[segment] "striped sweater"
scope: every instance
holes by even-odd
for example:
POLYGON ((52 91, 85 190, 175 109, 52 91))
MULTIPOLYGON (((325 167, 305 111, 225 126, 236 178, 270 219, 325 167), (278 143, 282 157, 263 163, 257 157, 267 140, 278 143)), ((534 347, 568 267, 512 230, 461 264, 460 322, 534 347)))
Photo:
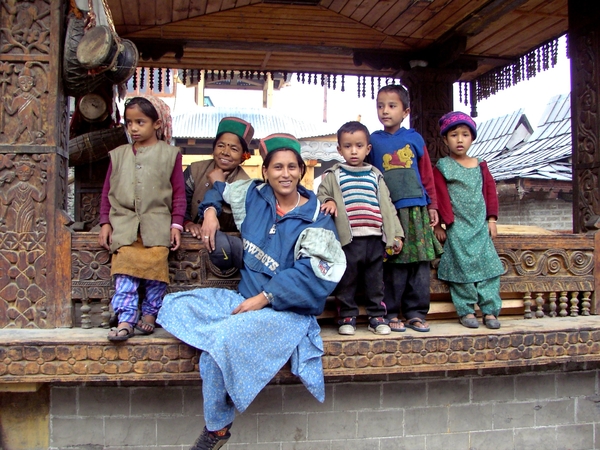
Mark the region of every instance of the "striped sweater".
POLYGON ((378 198, 378 184, 376 176, 371 170, 364 167, 354 167, 346 165, 341 165, 339 175, 339 182, 346 211, 353 236, 381 236, 383 221, 378 198))

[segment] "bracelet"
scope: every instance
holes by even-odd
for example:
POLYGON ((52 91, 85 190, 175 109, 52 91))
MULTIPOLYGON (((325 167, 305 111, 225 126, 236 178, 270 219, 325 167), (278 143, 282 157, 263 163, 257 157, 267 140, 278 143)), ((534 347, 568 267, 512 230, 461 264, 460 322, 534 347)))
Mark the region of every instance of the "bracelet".
POLYGON ((171 223, 171 228, 174 229, 176 229, 180 231, 183 231, 184 227, 178 224, 174 223, 172 225, 171 223))
POLYGON ((498 221, 494 220, 488 220, 489 223, 495 223, 498 221))
POLYGON ((267 291, 262 291, 263 295, 264 295, 268 302, 268 304, 272 304, 274 297, 272 293, 265 292, 267 291))
POLYGON ((205 208, 203 215, 204 216, 209 209, 215 210, 214 211, 216 216, 217 214, 217 209, 213 206, 207 206, 209 207, 205 208))

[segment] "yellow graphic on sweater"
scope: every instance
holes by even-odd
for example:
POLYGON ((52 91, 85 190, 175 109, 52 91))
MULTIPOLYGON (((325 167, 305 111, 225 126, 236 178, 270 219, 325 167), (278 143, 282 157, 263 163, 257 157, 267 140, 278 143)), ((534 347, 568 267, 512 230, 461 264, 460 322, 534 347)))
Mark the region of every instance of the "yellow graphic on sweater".
POLYGON ((383 167, 386 171, 391 169, 404 168, 410 168, 412 165, 412 158, 415 156, 411 149, 409 143, 406 146, 398 150, 394 153, 390 154, 385 154, 383 157, 383 167))

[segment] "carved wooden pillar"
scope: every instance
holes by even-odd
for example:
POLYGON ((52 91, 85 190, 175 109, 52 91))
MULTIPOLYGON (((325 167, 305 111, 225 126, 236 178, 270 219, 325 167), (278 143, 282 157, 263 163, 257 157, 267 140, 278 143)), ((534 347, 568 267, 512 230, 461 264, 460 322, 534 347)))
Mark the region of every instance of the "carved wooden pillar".
POLYGON ((439 69, 416 68, 402 75, 402 81, 409 90, 411 103, 410 126, 422 135, 426 143, 430 157, 433 163, 449 153, 439 133, 438 121, 442 115, 453 110, 453 83, 458 80, 460 73, 456 71, 450 71, 439 69))
POLYGON ((600 131, 599 101, 600 81, 600 32, 598 28, 600 17, 600 3, 592 0, 582 1, 569 0, 569 49, 571 69, 571 107, 573 150, 573 232, 585 232, 591 230, 597 230, 600 224, 600 149, 599 145, 600 131))
POLYGON ((0 1, 0 51, 2 55, 0 66, 1 105, 0 110, 0 327, 35 328, 50 328, 71 325, 70 284, 70 235, 65 225, 68 220, 66 213, 67 162, 67 125, 68 117, 65 98, 61 90, 60 67, 62 48, 64 5, 62 0, 34 0, 30 1, 0 1))

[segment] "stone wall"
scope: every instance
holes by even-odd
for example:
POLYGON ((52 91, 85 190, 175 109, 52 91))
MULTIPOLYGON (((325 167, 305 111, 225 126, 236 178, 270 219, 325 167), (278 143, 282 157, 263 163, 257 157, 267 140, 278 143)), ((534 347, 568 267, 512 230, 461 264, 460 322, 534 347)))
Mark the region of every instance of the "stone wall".
MULTIPOLYGON (((415 375, 395 378, 388 376, 378 380, 355 380, 351 383, 330 381, 326 387, 326 401, 321 405, 300 385, 272 385, 263 390, 247 411, 235 420, 227 450, 266 450, 465 449, 526 450, 535 448, 585 450, 600 448, 599 369, 589 366, 571 367, 572 371, 532 372, 509 375, 508 368, 484 375, 436 376, 415 375)), ((51 388, 50 449, 90 450, 143 449, 187 449, 200 432, 203 425, 200 382, 176 385, 160 384, 154 386, 132 387, 85 385, 51 388)))
POLYGON ((572 232, 573 224, 572 202, 561 198, 547 199, 536 199, 500 198, 499 211, 499 223, 503 225, 518 225, 537 226, 548 230, 557 231, 565 231, 572 232))

